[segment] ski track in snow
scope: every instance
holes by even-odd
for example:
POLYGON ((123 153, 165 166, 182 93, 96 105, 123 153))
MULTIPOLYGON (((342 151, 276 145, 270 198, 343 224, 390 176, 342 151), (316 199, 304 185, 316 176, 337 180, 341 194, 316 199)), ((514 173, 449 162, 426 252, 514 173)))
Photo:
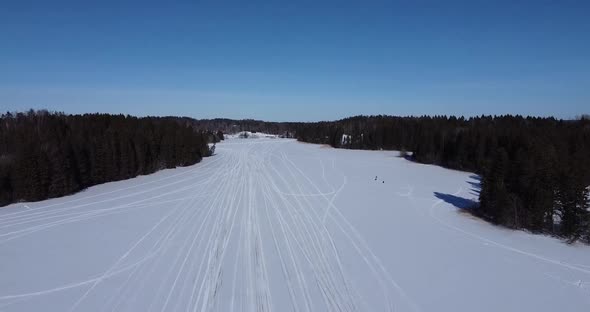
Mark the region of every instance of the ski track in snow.
MULTIPOLYGON (((218 145, 216 155, 192 167, 127 181, 105 184, 71 196, 36 203, 16 204, 0 210, 0 268, 8 280, 0 281, 0 311, 52 310, 57 311, 321 311, 426 311, 431 305, 408 279, 408 274, 423 282, 425 276, 419 276, 420 267, 398 267, 397 263, 406 263, 407 254, 397 253, 404 246, 381 246, 365 238, 366 230, 350 213, 351 208, 342 198, 350 193, 363 196, 350 185, 358 182, 358 174, 351 174, 339 157, 349 152, 314 147, 289 140, 267 139, 231 139, 218 145), (62 255, 42 250, 44 244, 64 245, 62 255), (105 233, 104 243, 97 242, 97 233, 105 233), (394 251, 385 261, 381 258, 388 250, 394 251)), ((438 215, 444 201, 420 192, 420 186, 403 182, 395 190, 374 182, 371 187, 385 187, 384 198, 396 197, 409 202, 409 207, 398 206, 440 236, 450 229, 463 237, 465 246, 474 241, 552 266, 553 272, 539 271, 546 282, 583 290, 590 288, 590 263, 584 263, 589 257, 569 262, 516 247, 465 229, 453 221, 461 216, 438 215)), ((374 172, 368 172, 366 179, 371 184, 374 172)), ((583 297, 576 302, 590 303, 590 299, 583 297)), ((454 195, 459 196, 463 190, 460 185, 454 195)))

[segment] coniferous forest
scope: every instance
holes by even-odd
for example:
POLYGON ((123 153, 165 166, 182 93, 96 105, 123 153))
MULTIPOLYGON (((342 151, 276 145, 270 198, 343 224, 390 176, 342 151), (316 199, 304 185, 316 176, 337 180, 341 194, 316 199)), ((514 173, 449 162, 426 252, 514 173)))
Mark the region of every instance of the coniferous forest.
POLYGON ((590 184, 590 121, 587 117, 574 120, 512 116, 484 116, 471 118, 439 116, 429 117, 358 116, 330 122, 296 123, 222 119, 200 120, 184 117, 151 117, 141 118, 119 115, 96 114, 76 115, 30 111, 26 113, 2 114, 0 128, 0 205, 21 201, 33 201, 66 195, 96 184, 129 178, 163 169, 194 164, 210 153, 207 143, 222 140, 224 132, 257 131, 297 137, 299 141, 330 145, 338 148, 411 151, 408 157, 417 162, 438 165, 448 168, 475 172, 480 176, 479 205, 472 207, 471 212, 493 223, 516 229, 522 229, 561 237, 571 242, 578 241, 590 242, 589 188, 590 184))
POLYGON ((106 182, 131 178, 140 175, 152 173, 160 169, 191 165, 197 163, 204 157, 209 155, 208 140, 218 135, 196 130, 175 120, 155 117, 139 118, 121 115, 96 114, 72 115, 42 111, 30 111, 26 113, 7 113, 1 116, 0 123, 0 206, 19 201, 36 201, 71 194, 90 186, 106 182))
POLYGON ((576 120, 557 120, 553 118, 540 118, 513 116, 483 116, 469 119, 443 116, 428 117, 358 116, 333 122, 322 122, 300 125, 297 131, 297 137, 300 141, 330 145, 334 147, 359 149, 412 151, 411 158, 416 162, 439 165, 453 169, 472 171, 481 176, 480 204, 470 210, 475 214, 494 223, 516 229, 524 229, 537 233, 545 233, 561 237, 571 242, 579 240, 590 243, 589 187, 590 183, 590 120, 583 118, 576 120))

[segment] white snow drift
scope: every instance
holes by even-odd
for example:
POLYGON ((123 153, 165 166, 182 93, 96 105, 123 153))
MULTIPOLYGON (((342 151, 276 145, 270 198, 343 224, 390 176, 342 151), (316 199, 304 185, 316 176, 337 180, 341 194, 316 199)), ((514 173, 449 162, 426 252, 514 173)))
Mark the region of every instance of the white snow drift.
POLYGON ((412 163, 398 157, 397 153, 339 150, 282 139, 241 140, 236 138, 217 144, 216 155, 195 166, 164 171, 130 180, 96 186, 76 195, 34 203, 16 204, 0 209, 0 311, 586 311, 590 309, 590 247, 578 245, 570 246, 551 238, 498 228, 459 212, 457 207, 468 207, 477 194, 477 177, 472 174, 412 163))

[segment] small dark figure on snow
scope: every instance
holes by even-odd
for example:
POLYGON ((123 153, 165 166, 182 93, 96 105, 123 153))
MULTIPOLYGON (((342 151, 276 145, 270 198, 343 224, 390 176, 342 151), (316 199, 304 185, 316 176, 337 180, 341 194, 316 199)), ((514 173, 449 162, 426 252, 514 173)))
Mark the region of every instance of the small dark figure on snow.
POLYGON ((384 181, 381 182, 384 184, 384 181))
POLYGON ((377 179, 377 175, 375 178, 375 182, 377 179))

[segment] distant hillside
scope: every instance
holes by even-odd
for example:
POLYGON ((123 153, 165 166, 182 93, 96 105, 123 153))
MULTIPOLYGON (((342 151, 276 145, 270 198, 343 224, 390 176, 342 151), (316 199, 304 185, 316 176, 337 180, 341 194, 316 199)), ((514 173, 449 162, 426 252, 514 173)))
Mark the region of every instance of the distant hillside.
POLYGON ((296 130, 305 125, 305 123, 291 122, 269 122, 258 120, 247 119, 237 120, 220 118, 214 119, 195 119, 187 117, 163 117, 175 120, 186 125, 189 125, 196 129, 203 131, 210 131, 212 132, 221 131, 226 134, 238 133, 243 131, 269 133, 270 134, 283 135, 287 137, 295 137, 296 130))

